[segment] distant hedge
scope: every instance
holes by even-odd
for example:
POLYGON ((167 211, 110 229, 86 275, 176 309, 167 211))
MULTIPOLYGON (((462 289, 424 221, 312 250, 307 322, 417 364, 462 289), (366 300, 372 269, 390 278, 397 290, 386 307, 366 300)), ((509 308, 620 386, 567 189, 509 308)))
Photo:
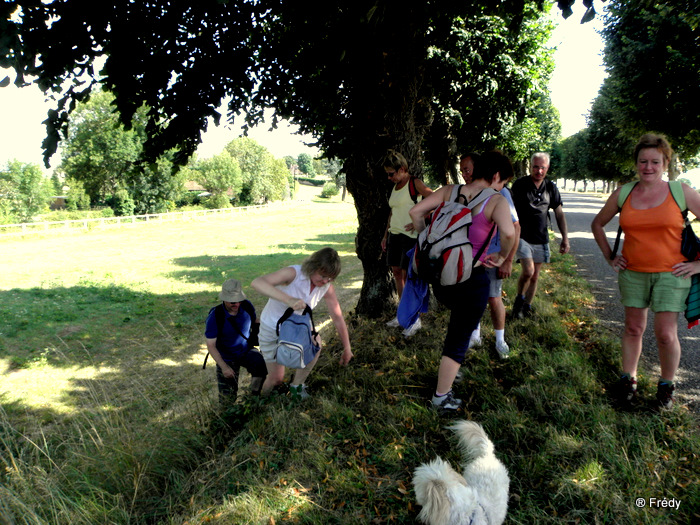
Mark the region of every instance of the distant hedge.
POLYGON ((310 185, 315 186, 323 186, 328 180, 324 178, 322 179, 311 178, 303 177, 297 177, 297 180, 302 184, 310 185))

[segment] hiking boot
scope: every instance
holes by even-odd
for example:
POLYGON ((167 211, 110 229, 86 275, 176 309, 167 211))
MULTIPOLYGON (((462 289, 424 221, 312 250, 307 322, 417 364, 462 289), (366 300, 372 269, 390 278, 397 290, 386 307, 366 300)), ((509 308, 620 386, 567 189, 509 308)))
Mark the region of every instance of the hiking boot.
POLYGON ((511 312, 512 318, 516 318, 521 319, 522 315, 521 316, 523 306, 525 302, 524 296, 518 295, 515 299, 511 312))
POLYGON ((614 396, 619 403, 631 403, 635 400, 637 393, 637 380, 623 375, 617 382, 614 387, 614 396))
POLYGON ((292 400, 298 401, 302 401, 310 398, 312 396, 308 392, 305 383, 297 386, 291 385, 289 386, 289 390, 292 400))
POLYGON ((397 316, 390 321, 386 323, 386 326, 389 327, 393 328, 401 326, 400 325, 397 316))
POLYGON ((468 349, 481 345, 482 339, 481 341, 480 333, 473 331, 471 335, 468 346, 468 349))
POLYGON ((519 316, 520 319, 527 318, 531 317, 534 313, 534 310, 530 303, 524 302, 521 310, 519 316))
POLYGON ((410 337, 416 333, 422 326, 420 316, 411 326, 407 328, 402 332, 405 337, 410 337))
POLYGON ((661 409, 668 410, 672 409, 674 401, 674 394, 675 386, 671 384, 659 382, 657 388, 656 398, 658 402, 661 409))
POLYGON ((502 341, 497 340, 495 344, 495 348, 498 354, 501 359, 507 359, 509 356, 509 346, 504 340, 502 341))
POLYGON ((446 395, 438 397, 434 395, 432 398, 433 407, 441 411, 455 411, 459 409, 462 404, 462 400, 455 398, 451 389, 446 395))

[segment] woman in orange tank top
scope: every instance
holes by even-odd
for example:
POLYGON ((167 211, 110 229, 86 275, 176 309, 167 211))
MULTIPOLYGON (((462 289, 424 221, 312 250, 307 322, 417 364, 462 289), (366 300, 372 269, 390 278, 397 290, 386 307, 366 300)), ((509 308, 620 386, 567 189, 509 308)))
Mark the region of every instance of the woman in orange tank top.
MULTIPOLYGON (((661 408, 669 409, 673 406, 674 378, 680 362, 681 349, 677 331, 678 314, 685 311, 685 302, 690 285, 690 276, 700 272, 700 261, 686 261, 680 251, 681 236, 684 224, 680 209, 670 191, 669 184, 661 178, 668 168, 673 152, 667 140, 662 135, 644 134, 635 148, 634 155, 639 182, 633 188, 621 209, 620 224, 625 234, 625 241, 622 253, 613 257, 604 227, 618 212, 619 188, 614 192, 592 222, 592 233, 606 260, 619 275, 618 281, 625 311, 625 324, 622 339, 622 374, 615 387, 615 395, 619 403, 627 405, 635 400, 637 393, 637 369, 642 350, 642 337, 646 328, 649 308, 655 313, 654 327, 660 362, 661 374, 657 387, 656 398, 661 408)), ((700 217, 700 194, 687 185, 682 184, 687 207, 696 217, 700 217)))

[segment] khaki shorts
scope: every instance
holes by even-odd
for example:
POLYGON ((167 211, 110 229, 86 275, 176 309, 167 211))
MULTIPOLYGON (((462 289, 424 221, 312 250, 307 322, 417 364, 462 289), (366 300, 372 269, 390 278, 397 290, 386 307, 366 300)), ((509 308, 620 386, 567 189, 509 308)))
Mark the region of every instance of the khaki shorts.
POLYGON ((502 297, 502 286, 503 280, 498 277, 499 268, 486 268, 486 274, 488 275, 490 283, 489 288, 489 298, 502 297))
POLYGON ((266 362, 275 362, 277 347, 277 338, 276 328, 270 327, 263 323, 260 324, 259 339, 259 348, 266 362))
POLYGON ((550 252, 549 243, 543 244, 531 244, 524 240, 520 239, 516 256, 518 260, 525 259, 532 259, 534 263, 550 263, 550 252))
POLYGON ((627 307, 640 308, 649 308, 654 312, 686 312, 686 301, 690 288, 692 280, 674 276, 671 272, 647 273, 637 272, 630 270, 624 270, 619 272, 618 283, 622 299, 622 304, 627 307))

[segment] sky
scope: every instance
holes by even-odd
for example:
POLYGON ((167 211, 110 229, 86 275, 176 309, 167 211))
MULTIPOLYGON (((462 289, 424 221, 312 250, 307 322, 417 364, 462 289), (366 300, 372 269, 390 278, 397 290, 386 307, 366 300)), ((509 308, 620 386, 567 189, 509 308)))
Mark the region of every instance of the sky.
MULTIPOLYGON (((567 137, 586 127, 585 116, 605 76, 602 60, 602 38, 595 32, 603 27, 599 17, 586 24, 580 24, 583 11, 582 3, 577 1, 574 5, 574 14, 565 21, 556 7, 552 9, 552 15, 559 24, 550 41, 550 46, 555 47, 555 70, 549 85, 553 104, 559 110, 562 123, 562 136, 567 137)), ((45 102, 42 92, 34 85, 19 89, 11 83, 8 87, 0 88, 0 167, 14 159, 43 166, 41 143, 45 135, 45 128, 42 124, 51 105, 45 102)), ((269 131, 269 122, 250 131, 248 135, 265 147, 278 159, 288 155, 296 157, 301 153, 317 154, 318 150, 304 145, 313 141, 312 137, 295 135, 298 128, 285 122, 280 123, 277 130, 269 131)), ((226 144, 241 134, 239 125, 232 129, 223 123, 217 127, 212 124, 203 137, 203 143, 198 150, 198 157, 206 158, 220 153, 226 144)), ((0 81, 8 74, 14 81, 13 70, 0 70, 0 81)), ((57 153, 52 159, 52 167, 61 161, 57 153)))

